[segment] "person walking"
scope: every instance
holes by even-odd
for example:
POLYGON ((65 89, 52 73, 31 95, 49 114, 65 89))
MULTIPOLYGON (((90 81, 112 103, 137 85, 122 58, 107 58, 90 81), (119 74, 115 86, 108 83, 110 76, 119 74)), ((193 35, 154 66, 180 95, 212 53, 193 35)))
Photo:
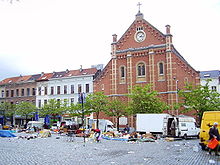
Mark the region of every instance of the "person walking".
MULTIPOLYGON (((220 141, 220 137, 219 132, 217 126, 218 128, 218 124, 216 121, 210 129, 209 132, 210 139, 209 137, 209 141, 210 140, 214 138, 215 138, 219 141, 220 141)), ((214 151, 215 151, 215 155, 218 156, 220 156, 219 152, 218 154, 219 146, 218 144, 213 150, 211 149, 209 149, 209 153, 211 156, 211 152, 214 151)))

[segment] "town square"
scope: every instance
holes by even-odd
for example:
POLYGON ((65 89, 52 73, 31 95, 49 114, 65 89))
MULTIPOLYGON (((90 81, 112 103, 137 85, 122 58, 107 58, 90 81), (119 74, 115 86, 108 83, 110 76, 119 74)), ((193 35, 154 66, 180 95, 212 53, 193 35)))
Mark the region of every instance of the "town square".
POLYGON ((99 0, 76 2, 69 0, 1 0, 0 5, 0 18, 1 22, 0 33, 0 155, 0 165, 34 165, 61 164, 86 165, 94 164, 143 165, 147 164, 192 165, 220 164, 220 77, 218 47, 218 43, 220 24, 220 0, 213 0, 208 2, 204 0, 186 1, 177 2, 173 0, 139 1, 108 1, 104 2, 99 0))

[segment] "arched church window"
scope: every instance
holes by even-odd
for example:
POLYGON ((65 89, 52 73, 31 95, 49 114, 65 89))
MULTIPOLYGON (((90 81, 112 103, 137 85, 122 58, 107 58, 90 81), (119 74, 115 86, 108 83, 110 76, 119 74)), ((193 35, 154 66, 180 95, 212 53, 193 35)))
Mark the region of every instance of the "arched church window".
POLYGON ((164 74, 164 66, 163 62, 160 62, 159 65, 159 74, 162 75, 164 74))
POLYGON ((138 76, 145 76, 145 64, 143 63, 139 63, 137 67, 138 76))
POLYGON ((120 72, 121 78, 125 78, 125 67, 123 66, 121 66, 120 70, 121 74, 120 72))

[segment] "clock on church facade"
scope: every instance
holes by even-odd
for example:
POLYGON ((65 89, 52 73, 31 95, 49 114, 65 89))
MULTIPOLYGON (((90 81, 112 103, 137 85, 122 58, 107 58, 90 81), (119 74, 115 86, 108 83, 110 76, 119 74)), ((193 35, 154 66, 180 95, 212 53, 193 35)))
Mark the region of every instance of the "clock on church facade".
MULTIPOLYGON (((172 106, 179 100, 177 93, 178 89, 183 89, 186 82, 198 85, 199 83, 199 73, 193 68, 189 64, 180 54, 175 48, 172 42, 172 36, 170 33, 170 26, 166 25, 166 33, 164 34, 157 29, 143 18, 143 14, 139 11, 136 15, 136 17, 134 21, 121 37, 118 41, 116 33, 113 36, 113 41, 111 45, 111 59, 98 77, 94 80, 94 92, 103 91, 105 95, 116 97, 123 101, 129 101, 126 95, 131 92, 132 87, 138 84, 141 85, 152 84, 152 88, 160 94, 159 97, 168 104, 172 106)), ((131 126, 134 124, 132 116, 129 120, 131 126)), ((169 113, 176 115, 179 113, 171 110, 169 113)))

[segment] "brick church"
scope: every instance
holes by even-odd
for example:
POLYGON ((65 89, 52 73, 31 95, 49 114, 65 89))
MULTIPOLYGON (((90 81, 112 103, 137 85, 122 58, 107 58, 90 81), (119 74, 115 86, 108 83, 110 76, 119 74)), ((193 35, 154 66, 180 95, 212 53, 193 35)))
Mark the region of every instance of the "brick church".
MULTIPOLYGON (((116 97, 120 97, 119 99, 126 101, 128 100, 125 95, 131 92, 131 89, 138 84, 152 84, 152 89, 158 91, 160 95, 159 97, 169 105, 173 105, 179 100, 177 90, 183 88, 186 82, 187 82, 199 85, 199 73, 192 67, 188 63, 175 48, 172 42, 172 36, 169 25, 166 25, 166 33, 164 34, 157 29, 155 27, 145 20, 143 15, 139 10, 134 21, 121 37, 119 40, 116 34, 113 35, 113 41, 111 45, 111 59, 98 77, 94 80, 94 92, 103 91, 105 95, 116 97)), ((129 117, 128 121, 131 126, 134 126, 134 121, 133 117, 129 117)), ((171 114, 177 115, 179 111, 169 110, 171 114)))

